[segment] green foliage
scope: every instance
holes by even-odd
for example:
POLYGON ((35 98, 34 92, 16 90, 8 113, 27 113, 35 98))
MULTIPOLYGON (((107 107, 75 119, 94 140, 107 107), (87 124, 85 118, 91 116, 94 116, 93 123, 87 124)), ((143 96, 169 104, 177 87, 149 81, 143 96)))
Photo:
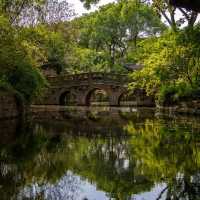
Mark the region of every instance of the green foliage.
POLYGON ((191 97, 195 96, 197 99, 199 92, 199 83, 200 73, 199 75, 200 67, 200 49, 198 44, 200 44, 199 37, 200 31, 198 26, 191 30, 186 29, 175 33, 171 32, 167 32, 159 38, 150 38, 140 42, 138 51, 135 55, 135 59, 143 63, 145 67, 141 70, 136 72, 131 75, 134 81, 134 82, 130 84, 130 88, 141 87, 145 89, 148 94, 156 95, 158 101, 162 103, 163 102, 170 99, 176 101, 177 101, 183 98, 191 97))
MULTIPOLYGON (((13 28, 8 21, 8 20, 1 16, 0 19, 0 32, 1 36, 0 45, 0 79, 6 86, 6 84, 19 92, 24 98, 28 102, 30 102, 34 96, 38 95, 42 87, 44 86, 45 82, 42 76, 34 64, 36 60, 27 53, 28 49, 24 47, 24 40, 22 40, 21 36, 18 31, 13 28)), ((32 48, 32 46, 29 47, 32 48)))
POLYGON ((90 9, 91 8, 91 4, 96 4, 101 0, 79 0, 84 3, 85 8, 90 9))
POLYGON ((34 68, 29 65, 22 65, 17 67, 7 75, 7 80, 12 87, 22 94, 24 98, 27 102, 31 102, 33 99, 35 97, 41 94, 41 85, 45 85, 45 81, 38 70, 34 68))
POLYGON ((109 59, 109 55, 105 52, 96 52, 95 50, 87 48, 84 48, 74 47, 68 55, 66 55, 67 63, 66 71, 69 73, 97 72, 109 72, 113 71, 118 72, 116 71, 123 72, 124 70, 124 68, 120 65, 115 64, 114 66, 110 65, 109 59))
POLYGON ((139 35, 142 31, 142 34, 147 35, 154 35, 160 33, 166 28, 164 24, 163 24, 155 11, 147 4, 140 3, 136 0, 135 1, 127 0, 122 4, 121 16, 129 32, 130 36, 130 38, 134 39, 134 37, 138 37, 138 33, 139 35))
MULTIPOLYGON (((97 55, 102 54, 106 60, 107 70, 104 69, 105 64, 100 61, 99 66, 102 66, 102 70, 109 71, 118 71, 123 70, 123 65, 126 60, 126 56, 129 50, 136 48, 137 40, 141 37, 152 35, 160 34, 165 28, 161 21, 152 8, 145 4, 139 3, 141 4, 137 5, 137 1, 121 1, 117 3, 113 3, 102 6, 99 10, 95 12, 76 19, 71 22, 71 23, 78 32, 76 40, 79 42, 74 44, 75 46, 78 45, 78 49, 82 48, 84 50, 89 49, 88 51, 93 50, 97 55)), ((91 64, 91 71, 94 71, 95 67, 93 68, 91 64)))
POLYGON ((181 173, 185 173, 185 175, 192 171, 190 166, 196 166, 197 163, 199 163, 195 153, 195 146, 194 144, 200 132, 197 131, 195 135, 191 134, 193 131, 198 130, 198 124, 199 123, 195 123, 190 126, 188 122, 188 126, 186 119, 178 120, 174 120, 166 119, 169 121, 167 122, 163 119, 151 120, 147 119, 143 125, 138 126, 133 123, 129 123, 126 128, 129 133, 134 136, 131 143, 135 148, 134 153, 135 156, 141 158, 143 161, 140 167, 141 171, 146 172, 146 175, 160 181, 164 180, 162 174, 164 173, 167 178, 168 186, 171 187, 175 184, 174 179, 178 170, 181 173), (196 163, 191 164, 192 157, 195 157, 196 163), (182 145, 179 144, 188 144, 188 146, 182 145), (182 160, 181 158, 184 154, 184 159, 182 160), (174 157, 175 154, 178 155, 174 157), (180 152, 177 154, 175 153, 180 152))
POLYGON ((200 93, 200 89, 197 87, 190 87, 192 86, 184 82, 180 82, 173 85, 162 85, 158 94, 158 98, 159 102, 163 104, 172 105, 178 103, 178 101, 183 100, 188 100, 192 99, 199 98, 200 93))
POLYGON ((72 49, 71 53, 67 58, 68 62, 68 66, 67 71, 70 73, 86 72, 97 71, 101 71, 104 69, 105 71, 107 66, 108 68, 108 64, 104 55, 91 49, 85 48, 76 48, 76 47, 72 49))
POLYGON ((59 73, 63 70, 66 64, 65 59, 65 54, 67 50, 67 46, 64 40, 63 35, 59 32, 49 30, 47 26, 41 25, 40 25, 33 28, 29 27, 30 28, 24 28, 21 33, 21 34, 24 40, 24 47, 27 47, 27 53, 31 58, 35 58, 36 63, 35 63, 38 67, 42 66, 46 68, 52 68, 56 70, 59 73))
MULTIPOLYGON (((142 1, 144 4, 151 5, 151 6, 160 17, 162 16, 162 17, 171 29, 171 30, 175 31, 179 30, 182 25, 185 24, 186 24, 187 27, 192 28, 195 24, 195 23, 198 19, 198 14, 197 12, 188 10, 180 7, 176 7, 171 4, 170 1, 162 0, 142 0, 144 1, 138 0, 131 1, 129 0, 122 0, 119 2, 124 2, 125 4, 129 4, 129 2, 135 2, 133 3, 137 6, 141 4, 142 1), (179 14, 180 15, 176 15, 178 10, 179 14)), ((85 7, 89 9, 90 8, 92 4, 96 4, 99 3, 100 0, 81 0, 81 2, 83 2, 85 7)), ((130 13, 132 8, 134 11, 134 7, 132 7, 129 9, 130 13)))
POLYGON ((46 84, 42 74, 40 72, 40 68, 53 68, 59 73, 64 69, 65 65, 65 56, 67 49, 66 41, 64 41, 64 37, 60 31, 54 31, 50 30, 49 26, 45 25, 40 25, 33 27, 21 27, 19 28, 12 25, 7 17, 0 15, 0 38, 1 36, 0 45, 0 80, 3 80, 4 83, 13 88, 20 93, 27 102, 31 102, 35 96, 37 96, 41 94, 42 89, 46 84))

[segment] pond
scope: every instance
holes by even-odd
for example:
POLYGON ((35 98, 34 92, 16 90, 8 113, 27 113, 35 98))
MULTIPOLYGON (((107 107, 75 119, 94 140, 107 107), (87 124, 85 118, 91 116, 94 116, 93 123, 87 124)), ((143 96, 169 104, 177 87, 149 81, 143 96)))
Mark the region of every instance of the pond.
POLYGON ((3 120, 0 124, 1 137, 0 146, 0 200, 7 200, 13 199, 22 200, 26 199, 46 200, 166 200, 178 199, 185 200, 200 200, 200 118, 192 116, 176 116, 165 115, 158 113, 153 110, 133 109, 128 108, 120 109, 85 109, 76 110, 71 108, 59 110, 53 109, 48 111, 45 109, 41 109, 32 114, 26 122, 22 122, 17 120, 3 120))

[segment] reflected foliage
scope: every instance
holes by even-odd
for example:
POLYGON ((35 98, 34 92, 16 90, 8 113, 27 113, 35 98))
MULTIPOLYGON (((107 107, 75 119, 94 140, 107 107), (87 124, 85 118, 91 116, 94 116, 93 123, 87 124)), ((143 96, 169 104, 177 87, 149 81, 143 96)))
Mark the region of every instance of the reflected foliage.
POLYGON ((200 119, 194 118, 187 118, 153 117, 152 113, 148 116, 141 115, 143 111, 130 113, 120 112, 116 118, 116 115, 104 117, 100 115, 96 121, 92 121, 90 118, 84 117, 77 124, 77 119, 73 118, 69 119, 65 122, 59 121, 53 123, 49 120, 38 123, 28 123, 27 127, 19 126, 17 132, 13 128, 14 136, 9 141, 9 146, 2 142, 0 143, 0 178, 1 186, 0 190, 3 199, 27 198, 30 199, 45 199, 47 193, 48 199, 53 199, 53 195, 57 194, 66 199, 77 199, 77 196, 80 191, 80 185, 81 181, 86 181, 92 184, 100 191, 104 191, 108 197, 121 200, 133 198, 136 194, 140 195, 145 192, 150 192, 158 184, 162 184, 166 185, 161 192, 156 193, 158 199, 187 199, 198 200, 200 193, 200 176, 199 172, 200 164, 200 148, 198 144, 200 139, 200 119), (66 196, 68 190, 73 192, 73 197, 66 196), (81 178, 73 177, 72 173, 81 178), (89 128, 93 131, 88 132, 89 128))

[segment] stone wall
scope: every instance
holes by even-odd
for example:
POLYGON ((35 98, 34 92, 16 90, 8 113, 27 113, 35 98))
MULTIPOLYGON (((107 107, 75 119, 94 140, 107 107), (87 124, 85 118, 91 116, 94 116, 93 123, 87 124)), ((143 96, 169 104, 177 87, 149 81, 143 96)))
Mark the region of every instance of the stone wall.
POLYGON ((20 115, 20 111, 19 106, 17 102, 17 100, 15 96, 16 95, 10 92, 6 91, 0 89, 0 119, 3 119, 16 117, 20 115))

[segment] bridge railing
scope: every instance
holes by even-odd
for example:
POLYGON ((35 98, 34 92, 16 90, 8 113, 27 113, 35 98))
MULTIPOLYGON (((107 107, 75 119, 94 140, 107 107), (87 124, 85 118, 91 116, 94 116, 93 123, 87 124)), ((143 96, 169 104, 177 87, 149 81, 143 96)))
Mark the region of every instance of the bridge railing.
POLYGON ((52 85, 63 84, 63 82, 68 83, 73 83, 88 82, 92 82, 96 81, 97 82, 101 81, 105 83, 113 82, 118 83, 124 83, 124 84, 129 82, 129 80, 128 75, 124 74, 108 73, 95 72, 93 73, 87 73, 68 75, 64 75, 52 77, 49 77, 47 78, 50 84, 52 85))

